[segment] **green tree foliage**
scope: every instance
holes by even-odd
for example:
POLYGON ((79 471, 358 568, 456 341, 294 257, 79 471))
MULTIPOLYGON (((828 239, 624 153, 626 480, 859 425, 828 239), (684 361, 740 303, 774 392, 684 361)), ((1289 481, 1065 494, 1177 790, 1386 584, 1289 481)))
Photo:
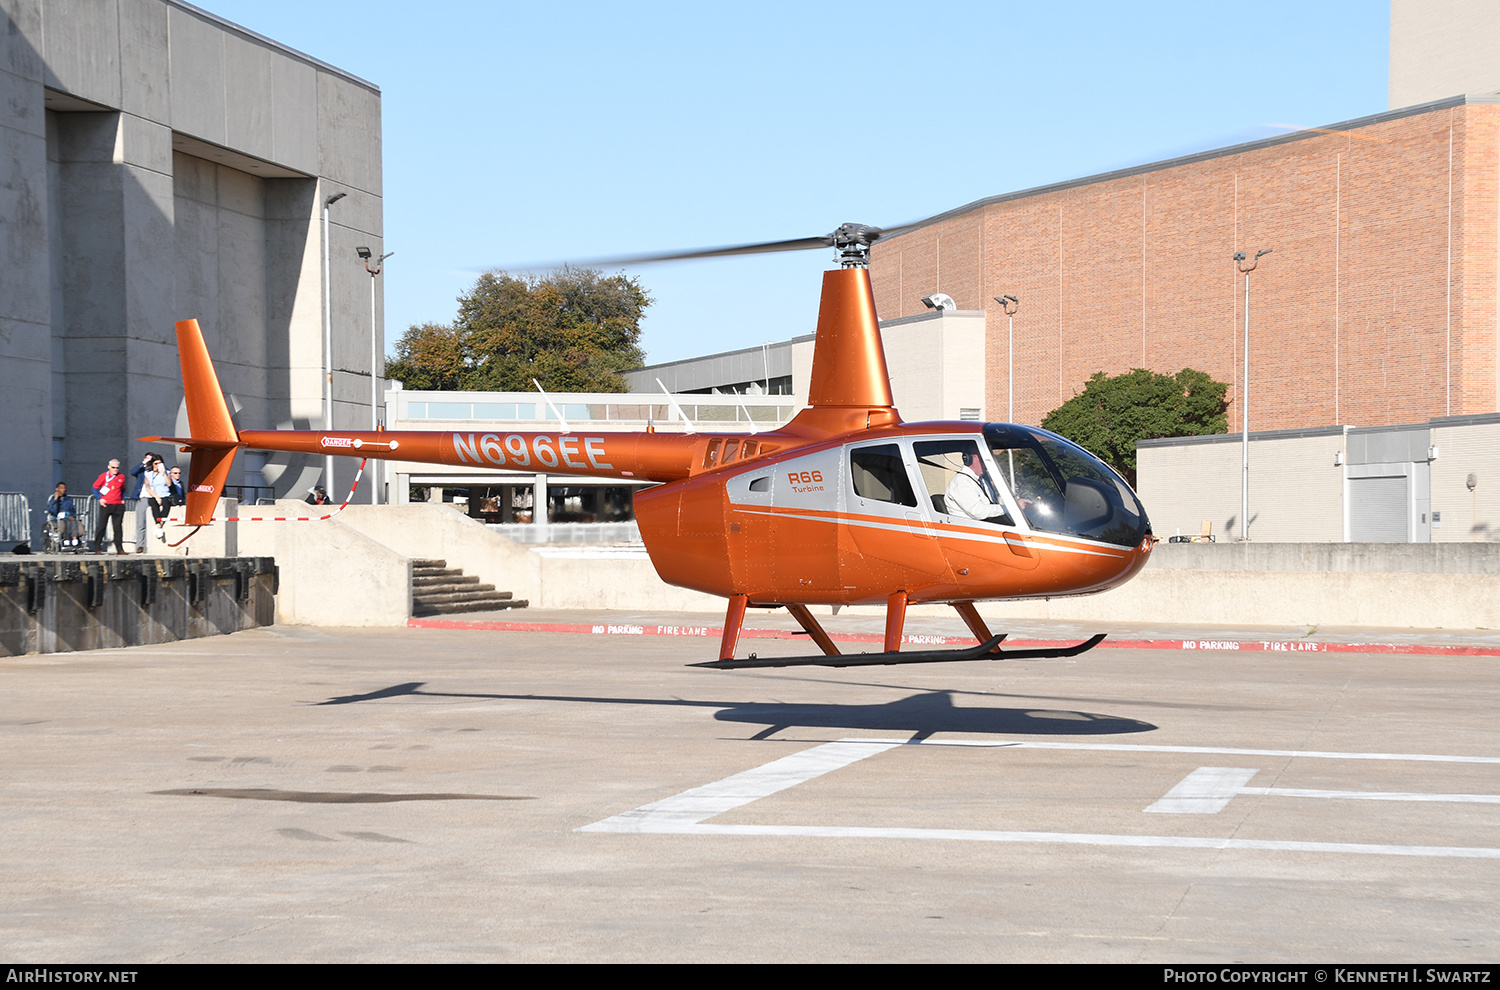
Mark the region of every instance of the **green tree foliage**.
POLYGON ((640 320, 651 300, 636 278, 622 275, 607 276, 590 269, 563 269, 544 276, 514 276, 500 271, 484 273, 469 292, 460 297, 457 317, 452 325, 426 324, 411 327, 395 345, 396 358, 387 364, 386 377, 400 380, 407 388, 425 390, 531 391, 533 377, 550 391, 624 392, 627 385, 618 372, 644 364, 644 353, 639 346, 640 320))
POLYGON ((411 326, 395 344, 396 358, 386 363, 386 378, 400 380, 406 388, 427 391, 454 390, 461 389, 468 370, 468 361, 458 335, 451 326, 432 323, 411 326))
POLYGON ((1083 391, 1046 415, 1041 427, 1068 438, 1106 461, 1134 487, 1136 483, 1136 441, 1146 439, 1227 433, 1226 400, 1227 385, 1198 370, 1184 369, 1173 377, 1138 368, 1112 378, 1099 371, 1090 378, 1083 391))

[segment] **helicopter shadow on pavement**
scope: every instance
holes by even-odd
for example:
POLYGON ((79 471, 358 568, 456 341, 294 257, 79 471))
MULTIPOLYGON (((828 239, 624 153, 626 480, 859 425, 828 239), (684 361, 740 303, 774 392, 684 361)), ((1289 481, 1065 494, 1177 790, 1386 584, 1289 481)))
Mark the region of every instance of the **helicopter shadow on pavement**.
POLYGON ((1130 718, 1068 710, 954 706, 950 690, 917 693, 885 704, 855 705, 823 704, 744 704, 726 708, 714 714, 717 720, 765 725, 753 738, 765 738, 790 727, 911 732, 917 740, 938 733, 964 733, 1010 735, 1102 735, 1154 731, 1158 726, 1130 718))
POLYGON ((719 721, 764 726, 750 738, 763 739, 790 728, 881 731, 910 733, 919 740, 939 732, 999 735, 1106 735, 1155 731, 1157 725, 1125 717, 1061 709, 956 707, 950 691, 921 691, 885 704, 862 704, 731 702, 666 698, 621 698, 477 693, 425 690, 427 682, 409 682, 366 693, 331 698, 315 706, 344 705, 410 697, 421 698, 517 700, 625 706, 641 705, 716 709, 713 717, 719 721))

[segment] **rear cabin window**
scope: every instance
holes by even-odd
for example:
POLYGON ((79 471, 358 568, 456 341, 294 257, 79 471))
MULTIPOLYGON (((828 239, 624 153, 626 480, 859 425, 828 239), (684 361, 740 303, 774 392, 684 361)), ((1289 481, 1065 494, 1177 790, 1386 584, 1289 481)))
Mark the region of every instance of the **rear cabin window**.
POLYGON ((855 493, 861 497, 912 507, 918 504, 897 444, 856 448, 850 454, 851 479, 855 493))

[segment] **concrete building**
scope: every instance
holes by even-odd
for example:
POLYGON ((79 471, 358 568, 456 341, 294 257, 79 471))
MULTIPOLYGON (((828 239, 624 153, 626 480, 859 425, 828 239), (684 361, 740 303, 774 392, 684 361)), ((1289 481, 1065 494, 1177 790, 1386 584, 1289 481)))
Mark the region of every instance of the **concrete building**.
MULTIPOLYGON (((1075 394, 1095 371, 1117 374, 1139 367, 1170 374, 1189 366, 1230 384, 1230 420, 1237 423, 1242 392, 1243 282, 1231 255, 1274 247, 1251 278, 1251 429, 1296 429, 1332 424, 1382 425, 1497 411, 1497 260, 1500 244, 1500 96, 1461 96, 1267 140, 977 201, 873 246, 871 269, 877 306, 887 320, 921 313, 920 297, 938 291, 988 315, 987 364, 1003 367, 1006 322, 993 296, 1018 295, 1015 408, 1020 421, 1034 423, 1075 394)), ((991 373, 986 405, 1005 408, 1006 376, 991 373)))
POLYGON ((1411 106, 1459 94, 1495 93, 1500 90, 1500 8, 1487 0, 1390 0, 1389 107, 1394 108, 1411 106))
MULTIPOLYGON (((1360 428, 1345 426, 1254 432, 1250 435, 1250 538, 1257 542, 1480 542, 1500 540, 1500 413, 1435 419, 1425 423, 1360 428)), ((1241 538, 1241 434, 1141 441, 1138 445, 1139 491, 1158 536, 1198 535, 1206 523, 1218 540, 1241 538)))
POLYGON ((813 335, 807 334, 783 341, 767 342, 761 346, 741 349, 647 366, 622 373, 632 392, 643 394, 665 390, 674 393, 728 393, 758 395, 796 395, 799 382, 805 397, 807 379, 810 373, 813 335))
MULTIPOLYGON (((372 332, 383 354, 379 312, 371 327, 368 276, 354 255, 357 244, 382 251, 380 92, 375 85, 176 0, 0 0, 0 162, 8 178, 0 186, 0 386, 7 428, 0 435, 0 490, 25 492, 37 511, 57 479, 84 493, 110 457, 132 466, 147 448, 134 437, 186 431, 173 323, 198 318, 242 428, 319 425, 323 421, 323 282, 320 208, 329 197, 345 194, 331 209, 334 426, 353 427, 370 421, 372 332)), ((229 487, 251 495, 301 491, 322 465, 253 455, 239 457, 229 487)))
MULTIPOLYGON (((1250 367, 1252 429, 1297 429, 1334 424, 1387 425, 1500 411, 1497 318, 1500 282, 1500 9, 1482 0, 1394 0, 1391 9, 1389 112, 1233 147, 991 197, 959 207, 873 247, 871 269, 879 311, 888 320, 922 313, 921 297, 939 291, 988 316, 987 355, 991 369, 1004 354, 1005 321, 993 296, 1018 295, 1015 406, 1019 420, 1034 423, 1075 394, 1091 374, 1143 367, 1170 374, 1191 366, 1231 384, 1231 422, 1237 422, 1242 383, 1243 283, 1230 256, 1273 247, 1252 278, 1250 367)), ((1007 399, 1004 376, 990 373, 986 405, 1002 409, 1007 399)))
MULTIPOLYGON (((906 421, 951 420, 985 420, 986 371, 985 312, 956 310, 932 310, 881 322, 880 327, 896 405, 906 421)), ((766 394, 789 395, 805 406, 816 335, 807 334, 785 341, 635 369, 623 373, 633 392, 644 394, 666 389, 679 393, 709 393, 766 394)), ((988 366, 988 371, 1005 375, 1004 360, 997 366, 988 366)))

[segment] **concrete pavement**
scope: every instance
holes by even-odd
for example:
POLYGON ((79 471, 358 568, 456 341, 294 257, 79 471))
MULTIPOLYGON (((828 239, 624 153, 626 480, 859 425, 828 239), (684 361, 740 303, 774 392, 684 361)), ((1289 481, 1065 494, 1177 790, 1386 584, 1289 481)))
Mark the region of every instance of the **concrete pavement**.
MULTIPOLYGON (((0 720, 0 949, 14 961, 856 961, 1485 961, 1500 953, 1500 739, 1493 728, 1500 683, 1490 657, 1100 650, 1071 660, 880 669, 719 672, 685 667, 713 652, 711 639, 426 629, 354 630, 277 627, 173 645, 0 659, 6 705, 0 720)), ((759 642, 761 653, 805 651, 797 639, 759 642)))

